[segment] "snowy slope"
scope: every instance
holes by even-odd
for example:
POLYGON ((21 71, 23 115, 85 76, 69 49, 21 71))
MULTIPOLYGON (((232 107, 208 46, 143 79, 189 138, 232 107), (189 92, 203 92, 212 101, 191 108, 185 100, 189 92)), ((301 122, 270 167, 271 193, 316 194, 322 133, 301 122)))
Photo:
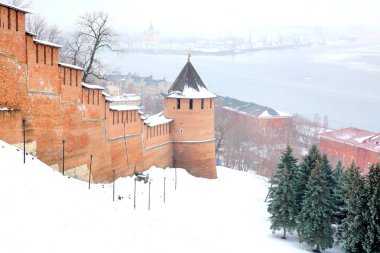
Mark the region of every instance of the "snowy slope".
MULTIPOLYGON (((178 187, 174 191, 174 169, 165 170, 153 168, 149 171, 151 179, 151 210, 148 212, 148 185, 137 181, 137 209, 133 210, 133 178, 118 179, 115 184, 116 194, 115 202, 112 201, 112 185, 92 185, 90 191, 87 184, 61 175, 31 156, 27 156, 26 166, 22 162, 22 152, 0 141, 0 252, 112 252, 274 252, 305 252, 311 250, 305 245, 299 244, 295 235, 287 240, 280 239, 280 235, 273 235, 269 229, 270 224, 264 201, 267 192, 268 184, 265 178, 224 168, 218 167, 218 180, 201 179, 192 177, 183 170, 177 169, 178 187), (163 203, 163 177, 166 177, 166 204, 163 203), (122 200, 116 199, 120 195, 122 200)), ((326 252, 339 252, 336 250, 330 250, 326 252)))

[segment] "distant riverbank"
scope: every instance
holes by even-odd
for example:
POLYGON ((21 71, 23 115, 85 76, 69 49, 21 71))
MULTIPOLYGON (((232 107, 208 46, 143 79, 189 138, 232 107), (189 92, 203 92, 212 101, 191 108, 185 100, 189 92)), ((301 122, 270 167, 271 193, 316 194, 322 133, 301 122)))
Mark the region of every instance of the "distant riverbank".
MULTIPOLYGON (((363 43, 353 42, 330 46, 320 46, 278 50, 261 51, 247 54, 216 56, 193 56, 191 60, 207 87, 212 91, 220 95, 232 97, 249 102, 253 102, 287 112, 311 117, 318 112, 321 116, 328 115, 330 127, 334 129, 351 126, 380 132, 380 45, 375 43, 363 43)), ((109 64, 116 65, 121 73, 135 72, 141 75, 152 75, 157 78, 165 77, 169 80, 174 80, 186 62, 187 55, 162 55, 134 54, 130 53, 122 58, 115 58, 109 59, 109 64)))

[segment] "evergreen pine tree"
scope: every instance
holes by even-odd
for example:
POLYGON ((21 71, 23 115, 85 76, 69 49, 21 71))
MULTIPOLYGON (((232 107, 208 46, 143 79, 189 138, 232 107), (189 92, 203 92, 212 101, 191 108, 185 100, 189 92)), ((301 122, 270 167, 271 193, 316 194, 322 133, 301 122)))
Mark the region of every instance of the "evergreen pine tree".
POLYGON ((336 187, 333 189, 334 207, 334 215, 333 224, 337 225, 336 226, 336 229, 335 234, 338 242, 341 242, 342 232, 342 228, 341 230, 343 220, 346 216, 345 206, 344 203, 343 196, 343 192, 344 184, 346 183, 344 178, 343 175, 343 170, 342 163, 339 161, 336 166, 335 170, 333 172, 333 176, 336 183, 336 187))
POLYGON ((295 185, 297 166, 296 164, 297 160, 293 156, 291 148, 288 146, 284 153, 282 155, 281 162, 278 164, 276 173, 271 181, 272 185, 271 190, 270 188, 268 211, 271 215, 271 229, 274 231, 283 229, 283 238, 286 239, 286 232, 294 230, 296 226, 297 205, 296 202, 296 185, 295 185))
POLYGON ((307 183, 310 176, 311 172, 315 167, 317 161, 321 161, 321 156, 319 151, 316 145, 314 145, 309 151, 309 153, 305 156, 304 157, 302 162, 300 165, 297 176, 297 196, 298 210, 298 214, 301 210, 301 205, 303 201, 307 183))
POLYGON ((327 183, 332 192, 335 187, 336 187, 337 183, 336 179, 333 172, 332 167, 329 162, 326 154, 323 154, 321 162, 322 169, 324 172, 326 176, 327 183))
POLYGON ((353 163, 344 173, 343 195, 343 199, 345 204, 345 208, 346 216, 343 220, 341 228, 342 230, 342 238, 344 242, 344 248, 346 253, 358 253, 365 252, 363 244, 367 230, 366 212, 367 208, 367 193, 365 187, 365 182, 364 177, 360 175, 359 168, 353 163))
POLYGON ((316 246, 316 252, 332 247, 333 243, 333 230, 332 226, 333 212, 333 207, 330 189, 329 189, 325 174, 318 159, 315 167, 312 171, 309 180, 307 184, 301 211, 299 216, 298 231, 301 242, 305 242, 312 247, 316 246))
POLYGON ((367 231, 365 235, 364 244, 364 248, 367 253, 380 253, 380 162, 376 165, 372 165, 370 168, 368 176, 367 175, 366 185, 368 196, 368 203, 367 216, 366 216, 368 224, 367 231))

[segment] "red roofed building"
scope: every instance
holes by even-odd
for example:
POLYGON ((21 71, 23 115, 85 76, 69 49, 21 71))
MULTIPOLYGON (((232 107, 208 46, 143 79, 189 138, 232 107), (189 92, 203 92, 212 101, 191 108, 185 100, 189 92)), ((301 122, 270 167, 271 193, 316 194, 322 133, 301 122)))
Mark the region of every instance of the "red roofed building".
POLYGON ((373 132, 356 128, 346 128, 338 130, 322 133, 320 136, 320 148, 323 153, 326 153, 332 165, 334 165, 340 160, 345 168, 353 162, 361 168, 362 173, 367 174, 368 172, 368 167, 373 164, 380 162, 380 133, 373 132))

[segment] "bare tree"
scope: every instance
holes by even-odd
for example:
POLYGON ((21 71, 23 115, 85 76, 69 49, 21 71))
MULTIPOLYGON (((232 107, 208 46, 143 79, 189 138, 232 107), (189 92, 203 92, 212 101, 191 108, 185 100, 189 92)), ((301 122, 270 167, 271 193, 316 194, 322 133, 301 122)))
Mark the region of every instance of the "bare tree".
POLYGON ((26 20, 26 30, 31 33, 35 35, 37 39, 51 41, 49 42, 57 43, 61 43, 62 41, 61 31, 57 26, 53 25, 49 25, 45 18, 41 15, 37 13, 38 14, 28 14, 26 20))
POLYGON ((65 47, 62 51, 62 58, 72 64, 78 65, 84 68, 83 81, 85 82, 89 80, 89 78, 94 77, 98 79, 105 79, 105 75, 110 73, 110 71, 98 55, 101 50, 108 50, 114 52, 123 52, 123 49, 119 46, 118 39, 118 35, 109 24, 109 16, 100 10, 95 12, 89 13, 80 16, 78 23, 79 27, 77 31, 65 42, 65 47))
POLYGON ((32 4, 32 1, 30 0, 31 1, 19 0, 8 0, 8 3, 15 6, 22 8, 30 8, 32 4))

